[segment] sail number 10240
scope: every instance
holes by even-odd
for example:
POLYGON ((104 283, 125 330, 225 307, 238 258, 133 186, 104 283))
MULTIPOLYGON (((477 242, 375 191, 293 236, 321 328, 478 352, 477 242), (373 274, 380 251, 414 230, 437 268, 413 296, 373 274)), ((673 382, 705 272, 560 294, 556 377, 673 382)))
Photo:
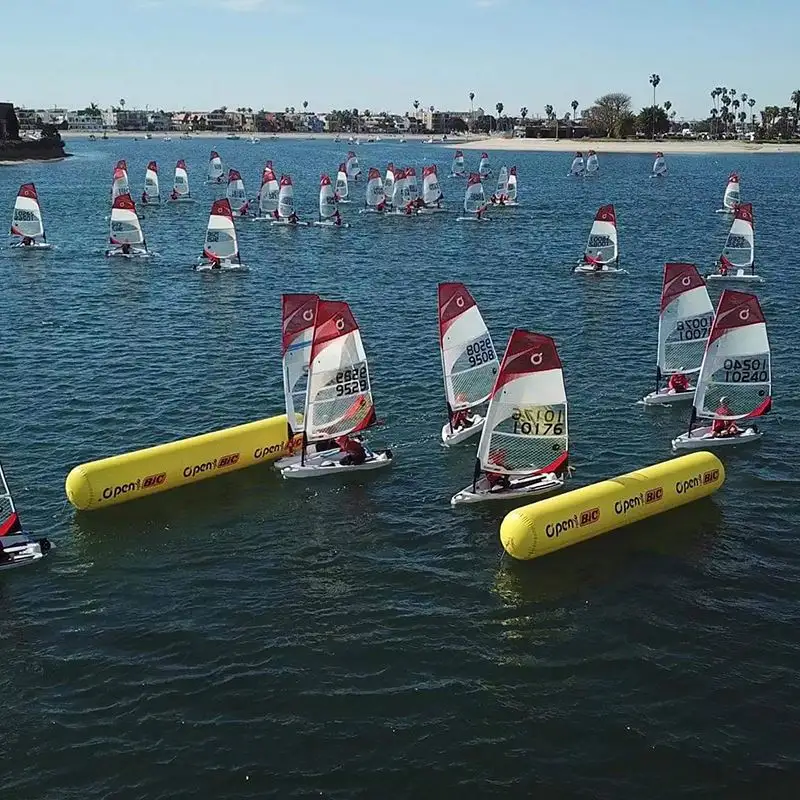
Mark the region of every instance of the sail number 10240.
POLYGON ((369 387, 368 382, 368 377, 366 364, 362 364, 337 372, 335 378, 335 392, 337 397, 353 395, 368 391, 369 387))
POLYGON ((769 379, 769 373, 768 371, 769 363, 767 358, 746 358, 742 359, 725 359, 723 366, 725 376, 724 381, 730 383, 766 383, 769 379))
POLYGON ((513 422, 513 433, 525 436, 563 436, 565 432, 565 411, 563 407, 556 409, 549 407, 532 407, 523 409, 515 409, 511 418, 513 422))

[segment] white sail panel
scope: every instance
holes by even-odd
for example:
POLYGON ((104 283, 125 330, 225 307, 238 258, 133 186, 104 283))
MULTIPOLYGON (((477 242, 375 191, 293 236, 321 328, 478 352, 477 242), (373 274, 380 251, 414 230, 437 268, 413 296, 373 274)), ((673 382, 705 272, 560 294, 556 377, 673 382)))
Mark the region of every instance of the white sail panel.
POLYGON ((507 197, 508 195, 509 172, 506 166, 502 165, 498 173, 498 179, 495 194, 498 197, 507 197))
POLYGON ((135 205, 130 195, 120 195, 114 200, 110 220, 110 243, 114 245, 140 245, 144 243, 144 235, 135 209, 135 205))
POLYGON ((313 294, 283 294, 282 299, 282 357, 285 404, 288 423, 293 432, 301 428, 304 414, 310 358, 318 300, 318 296, 313 294))
POLYGON ((348 179, 355 182, 361 174, 361 169, 356 155, 353 151, 349 151, 345 163, 345 167, 348 179))
POLYGON ((158 203, 160 200, 160 192, 157 162, 151 161, 148 165, 145 176, 144 195, 148 203, 158 203))
POLYGON ((396 178, 395 173, 395 169, 393 163, 389 163, 387 166, 384 182, 384 190, 386 197, 390 199, 393 198, 395 181, 396 178))
POLYGON ((609 204, 601 207, 596 214, 584 252, 584 263, 600 265, 610 264, 616 261, 618 257, 618 240, 614 205, 609 204))
POLYGON ((232 208, 238 212, 247 202, 247 196, 244 183, 240 173, 236 170, 231 169, 229 172, 227 189, 226 190, 226 196, 232 208))
POLYGON ((464 208, 465 212, 470 213, 476 213, 486 205, 486 201, 483 187, 480 175, 476 173, 471 173, 468 179, 467 185, 465 193, 464 208))
POLYGON ((484 152, 481 156, 479 164, 478 173, 483 180, 490 175, 491 171, 490 162, 488 154, 484 152))
POLYGON ((571 165, 570 170, 570 174, 575 176, 579 176, 584 174, 585 170, 585 166, 583 157, 581 152, 578 152, 574 158, 571 165))
POLYGON ((453 175, 462 176, 465 174, 465 166, 464 155, 461 150, 456 150, 454 154, 451 170, 453 175))
POLYGON ((114 171, 112 183, 112 189, 111 193, 112 203, 118 196, 131 193, 130 192, 128 177, 127 172, 118 166, 114 171))
POLYGON ((278 213, 280 218, 285 219, 289 218, 294 212, 294 203, 293 186, 291 177, 287 175, 283 175, 280 180, 280 184, 278 202, 278 213))
POLYGON ((737 173, 731 173, 728 180, 724 194, 723 201, 723 208, 733 210, 738 205, 741 199, 740 188, 740 180, 737 173))
POLYGON ((36 189, 33 183, 22 184, 18 191, 12 215, 11 234, 19 237, 35 239, 44 236, 44 225, 36 189))
POLYGON ((425 205, 434 205, 441 201, 442 197, 442 192, 439 183, 437 169, 435 165, 430 165, 423 168, 423 194, 422 198, 425 205))
POLYGON ((412 166, 404 170, 406 187, 408 198, 411 202, 414 202, 420 198, 419 188, 416 171, 412 166))
POLYGON ((652 170, 652 174, 655 176, 662 176, 666 175, 667 171, 667 167, 665 159, 662 152, 658 152, 655 159, 652 170))
POLYGON ((230 204, 226 197, 213 203, 207 227, 204 249, 205 258, 231 261, 238 259, 238 242, 230 204))
POLYGON ((516 203, 518 195, 518 185, 517 170, 516 166, 512 166, 509 172, 507 191, 508 200, 516 203))
POLYGON ((735 210, 734 218, 722 252, 723 259, 727 260, 729 266, 744 268, 751 268, 754 263, 754 225, 752 204, 739 204, 735 210))
POLYGON ((371 208, 378 207, 386 202, 386 195, 384 189, 384 185, 379 170, 375 168, 370 168, 368 174, 368 178, 366 190, 366 205, 371 208))
POLYGON ((319 203, 319 216, 320 220, 326 220, 331 218, 335 215, 337 208, 336 198, 330 178, 327 174, 323 174, 320 180, 319 203))
POLYGON ((594 150, 590 150, 587 157, 586 164, 586 172, 590 174, 595 173, 599 170, 599 163, 598 158, 594 150))
POLYGON ((178 197, 185 197, 190 195, 189 186, 188 173, 185 161, 181 159, 177 162, 175 170, 173 189, 175 193, 178 197))
POLYGON ((261 188, 259 194, 259 210, 262 216, 268 216, 277 211, 279 198, 279 183, 272 169, 268 167, 263 171, 261 188))
POLYGON ((340 201, 348 198, 349 194, 349 188, 347 172, 345 164, 340 164, 337 174, 335 191, 340 201))
POLYGON ((223 178, 224 170, 221 158, 216 151, 211 151, 208 169, 208 181, 221 183, 223 178))

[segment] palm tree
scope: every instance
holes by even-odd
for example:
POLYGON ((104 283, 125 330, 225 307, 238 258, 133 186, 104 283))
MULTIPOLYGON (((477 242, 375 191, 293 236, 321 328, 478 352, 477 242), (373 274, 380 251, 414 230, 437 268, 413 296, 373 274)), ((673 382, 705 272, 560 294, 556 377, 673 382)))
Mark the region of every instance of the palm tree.
POLYGON ((553 108, 553 106, 548 104, 545 107, 546 118, 549 120, 552 118, 553 108))
POLYGON ((573 115, 572 113, 573 120, 575 119, 578 106, 579 106, 579 102, 577 100, 573 99, 570 104, 573 110, 573 115))
POLYGON ((124 110, 125 104, 126 106, 126 102, 124 99, 120 99, 119 104, 121 109, 124 110))
POLYGON ((528 114, 528 108, 526 107, 521 107, 520 112, 520 116, 524 124, 524 122, 528 114))
POLYGON ((793 91, 790 98, 795 107, 794 115, 795 121, 795 127, 796 129, 800 120, 800 89, 798 89, 793 91))
POLYGON ((660 75, 653 73, 650 77, 649 82, 653 87, 653 112, 652 139, 656 138, 655 137, 656 108, 656 89, 660 82, 660 75))
POLYGON ((304 112, 308 110, 307 109, 308 105, 309 105, 308 100, 304 100, 303 103, 304 112))
POLYGON ((737 99, 733 99, 731 104, 734 110, 732 118, 734 122, 734 126, 738 115, 738 110, 740 106, 740 101, 737 99))

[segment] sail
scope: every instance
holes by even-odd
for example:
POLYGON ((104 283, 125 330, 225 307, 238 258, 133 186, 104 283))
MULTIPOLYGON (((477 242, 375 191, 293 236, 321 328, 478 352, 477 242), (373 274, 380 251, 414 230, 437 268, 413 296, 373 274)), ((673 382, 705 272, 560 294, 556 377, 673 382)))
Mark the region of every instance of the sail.
POLYGON ((118 195, 114 202, 112 208, 110 220, 110 244, 115 245, 140 245, 144 243, 144 235, 136 212, 135 205, 130 195, 118 195))
POLYGON ((722 258, 727 261, 727 265, 740 268, 751 268, 754 263, 754 225, 752 203, 738 205, 735 209, 733 221, 722 252, 722 258))
POLYGON ((393 197, 395 181, 396 177, 393 163, 390 162, 387 166, 384 182, 384 189, 386 197, 391 199, 393 197))
POLYGON ((562 367, 554 341, 550 337, 520 329, 514 329, 508 344, 491 395, 477 455, 483 470, 512 475, 526 475, 563 472, 568 458, 567 404, 562 367))
POLYGON ((259 194, 259 210, 261 215, 266 216, 273 214, 278 209, 279 189, 279 183, 271 167, 267 166, 262 175, 262 182, 259 194))
POLYGON ((495 193, 497 197, 504 197, 508 195, 509 173, 507 167, 503 164, 498 173, 498 179, 495 193))
POLYGON ((226 196, 232 208, 238 211, 247 201, 247 196, 243 180, 240 174, 237 170, 231 169, 228 176, 228 183, 226 192, 226 196))
POLYGON ((666 175, 667 169, 666 162, 664 158, 663 153, 658 152, 655 159, 652 170, 653 175, 659 176, 666 175))
POLYGON ((733 210, 739 203, 741 198, 740 193, 740 181, 738 175, 735 173, 731 173, 726 186, 723 199, 723 208, 733 210))
POLYGON ((374 208, 386 202, 386 195, 384 189, 384 185, 379 170, 373 167, 369 169, 366 190, 366 206, 374 208))
POLYGON ((154 161, 150 161, 147 167, 145 178, 144 193, 148 203, 158 203, 160 200, 160 192, 157 163, 154 161))
POLYGON ((327 174, 323 174, 320 180, 319 203, 319 216, 322 221, 333 217, 337 209, 336 199, 333 187, 330 178, 327 174))
POLYGON ((423 168, 423 202, 427 205, 434 205, 440 201, 443 197, 438 179, 438 174, 436 165, 430 165, 423 168))
POLYGON ((307 389, 308 371, 318 300, 318 296, 314 294, 283 294, 282 299, 282 352, 283 380, 287 421, 292 433, 302 427, 302 416, 304 412, 307 389))
POLYGON ((294 211, 294 207, 293 184, 290 176, 286 175, 281 175, 278 202, 278 213, 281 219, 285 219, 291 216, 294 211))
POLYGON ((335 188, 335 192, 339 200, 344 200, 348 198, 349 194, 349 188, 346 168, 344 163, 340 164, 337 172, 335 188))
POLYGON ((450 412, 474 407, 486 401, 490 394, 499 369, 499 361, 488 330, 472 295, 463 283, 439 283, 438 290, 439 331, 440 350, 446 398, 450 412))
POLYGON ((230 204, 226 197, 213 203, 208 223, 204 247, 204 256, 209 259, 215 259, 232 261, 239 260, 237 237, 232 215, 230 204))
POLYGON ((188 174, 185 161, 181 159, 176 164, 174 179, 174 192, 179 196, 189 196, 189 187, 188 174))
POLYGON ((221 182, 224 172, 222 161, 219 155, 216 151, 211 151, 208 169, 208 180, 212 182, 221 182))
POLYGON ((613 204, 601 206, 596 214, 584 252, 584 263, 599 265, 610 264, 616 261, 618 257, 618 242, 615 211, 613 204))
POLYGON ((408 200, 414 202, 420 197, 416 171, 414 167, 409 167, 404 170, 405 187, 407 192, 408 200))
POLYGON ((666 263, 664 269, 658 332, 657 368, 660 376, 678 373, 688 374, 699 371, 714 316, 714 310, 704 281, 693 264, 683 263, 666 263))
POLYGON ((112 203, 118 196, 131 193, 130 192, 128 177, 126 170, 118 166, 116 166, 113 175, 111 195, 112 203))
POLYGON ((310 359, 305 424, 306 441, 326 440, 367 428, 376 421, 367 361, 358 326, 347 303, 319 300, 310 359))
POLYGON ((13 535, 22 533, 22 528, 19 517, 15 507, 14 502, 7 484, 2 466, 0 463, 0 537, 13 535))
POLYGON ((395 174, 395 178, 393 187, 392 202, 393 207, 397 210, 403 210, 410 200, 407 180, 405 176, 405 171, 400 167, 395 174))
POLYGON ((517 166, 512 166, 509 172, 507 191, 508 200, 514 202, 517 200, 518 193, 517 166))
POLYGON ((771 356, 765 320, 758 299, 755 295, 725 289, 720 297, 703 360, 694 401, 694 415, 707 418, 739 419, 760 416, 771 409, 771 356), (726 397, 730 415, 716 415, 716 410, 720 405, 722 397, 726 397))
POLYGON ((349 151, 346 158, 345 167, 346 173, 349 180, 357 180, 361 173, 361 169, 357 157, 353 151, 349 151))
POLYGON ((44 237, 43 220, 36 190, 34 183, 26 183, 21 186, 16 197, 11 224, 11 234, 15 236, 33 238, 44 237))
POLYGON ((571 165, 570 170, 570 174, 576 176, 583 175, 585 170, 584 160, 582 155, 579 151, 574 158, 571 165))
POLYGON ((451 170, 453 175, 457 175, 459 176, 464 175, 465 171, 464 156, 462 150, 456 150, 454 154, 451 170))
POLYGON ((465 212, 470 213, 475 213, 485 206, 486 203, 484 191, 479 173, 471 173, 469 176, 465 193, 464 208, 465 212))
POLYGON ((598 158, 594 150, 590 150, 587 157, 586 164, 586 172, 591 174, 597 172, 599 169, 599 163, 598 158))
POLYGON ((478 173, 482 179, 488 177, 491 173, 490 163, 488 154, 484 152, 481 156, 479 164, 478 173))

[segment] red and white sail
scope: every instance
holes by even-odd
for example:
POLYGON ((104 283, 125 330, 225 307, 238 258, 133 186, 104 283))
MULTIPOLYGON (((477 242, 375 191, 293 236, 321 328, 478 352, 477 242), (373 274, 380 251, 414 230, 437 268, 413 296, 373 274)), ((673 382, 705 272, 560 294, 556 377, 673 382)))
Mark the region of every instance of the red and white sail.
POLYGON ((237 170, 231 169, 228 175, 228 182, 226 192, 226 196, 233 211, 238 213, 243 206, 247 203, 247 196, 244 183, 241 175, 237 170))
POLYGON ((509 173, 506 166, 502 165, 498 173, 498 179, 495 194, 498 198, 502 197, 504 198, 508 196, 509 173))
POLYGON ((478 450, 478 456, 482 470, 510 475, 530 475, 564 472, 568 459, 567 401, 561 363, 554 341, 550 337, 516 328, 512 333, 491 393, 486 419, 478 450))
POLYGON ((705 282, 692 263, 666 263, 664 269, 659 319, 657 365, 660 377, 677 373, 690 374, 700 370, 714 315, 714 311, 705 282))
POLYGON ((599 207, 593 222, 584 252, 584 262, 588 264, 599 265, 611 264, 617 261, 619 255, 616 217, 613 203, 599 207))
POLYGON ((156 161, 151 161, 148 165, 146 171, 144 189, 144 194, 148 203, 156 204, 160 202, 160 191, 158 173, 158 167, 156 161))
POLYGON ((21 522, 6 480, 2 466, 0 463, 0 537, 11 536, 23 533, 21 522))
POLYGON ((486 206, 486 199, 480 175, 477 173, 471 173, 468 178, 464 202, 464 209, 466 213, 476 213, 486 206))
POLYGON ((349 181, 356 181, 361 174, 361 168, 356 155, 353 151, 349 151, 346 158, 345 164, 345 168, 347 175, 349 181))
POLYGON ((321 221, 328 220, 332 218, 335 214, 337 209, 337 203, 335 193, 330 178, 327 174, 323 174, 320 179, 319 200, 319 217, 321 221))
POLYGON ((319 299, 310 359, 306 408, 304 427, 307 442, 325 440, 366 429, 376 421, 367 360, 358 326, 347 303, 319 299))
POLYGON ((485 152, 481 154, 479 164, 478 173, 483 180, 491 174, 490 160, 488 154, 485 152))
POLYGON ((598 158, 594 150, 589 150, 586 161, 586 171, 588 174, 592 174, 596 173, 599 169, 599 163, 598 158))
POLYGON ((44 225, 36 188, 33 183, 26 183, 19 187, 13 211, 10 231, 11 235, 23 238, 38 239, 45 240, 44 225))
POLYGON ((723 208, 731 210, 734 210, 741 200, 740 187, 740 180, 738 174, 734 172, 730 174, 726 186, 723 199, 723 208))
POLYGON ((404 173, 409 200, 413 202, 420 198, 420 194, 416 171, 414 167, 407 167, 404 171, 404 173))
POLYGON ((119 165, 126 163, 122 161, 117 164, 114 170, 112 182, 111 196, 112 202, 119 196, 125 194, 129 194, 130 192, 127 170, 119 165))
POLYGON ((425 205, 434 205, 441 201, 443 197, 438 177, 438 174, 436 165, 431 165, 423 167, 423 193, 422 198, 425 205))
POLYGON ((288 219, 294 212, 294 198, 292 181, 290 175, 281 175, 278 200, 278 214, 281 219, 288 219))
POLYGON ((585 171, 585 164, 582 153, 580 151, 576 153, 571 164, 570 171, 570 175, 575 176, 582 176, 585 171))
POLYGON ((387 166, 384 181, 384 190, 386 197, 390 199, 393 198, 395 181, 396 179, 394 164, 390 162, 387 166))
POLYGON ((178 197, 189 197, 190 193, 189 188, 188 171, 184 160, 180 159, 176 164, 174 177, 173 190, 178 197))
POLYGON ((721 255, 721 262, 729 268, 752 268, 754 264, 754 221, 752 204, 747 203, 737 205, 734 212, 734 218, 721 255))
POLYGON ((518 187, 517 168, 516 166, 512 166, 509 172, 507 188, 507 196, 509 201, 516 202, 518 195, 518 187))
POLYGON ((229 261, 240 261, 237 236, 230 204, 227 198, 217 200, 213 203, 207 226, 203 255, 210 260, 229 261))
POLYGON ((465 164, 464 155, 461 150, 456 150, 454 154, 451 170, 452 175, 457 176, 465 176, 465 164))
POLYGON ((224 172, 223 164, 220 155, 215 151, 211 151, 208 167, 208 182, 222 183, 224 172))
POLYGON ((110 224, 110 243, 117 246, 126 245, 143 245, 145 240, 134 202, 129 194, 123 194, 115 198, 111 211, 110 224))
POLYGON ((480 405, 489 398, 499 369, 499 361, 487 327, 473 297, 463 283, 440 283, 438 289, 439 342, 446 398, 450 413, 480 405))
POLYGON ((659 151, 656 155, 652 169, 652 176, 665 176, 667 173, 667 165, 663 153, 659 151))
POLYGON ((263 216, 269 216, 274 214, 278 207, 279 195, 279 183, 273 169, 269 165, 263 170, 261 186, 259 193, 259 213, 263 216))
POLYGON ((335 191, 340 201, 348 198, 349 194, 349 190, 347 170, 345 164, 343 163, 339 165, 337 173, 335 191))
POLYGON ((368 172, 368 177, 366 189, 366 205, 370 208, 375 208, 386 202, 386 196, 383 182, 380 172, 377 168, 371 167, 368 172))
POLYGON ((287 422, 292 432, 302 429, 307 390, 308 372, 319 296, 312 294, 283 294, 282 299, 282 353, 283 381, 287 422))
POLYGON ((698 417, 734 420, 760 416, 771 409, 771 355, 765 320, 756 295, 736 291, 724 290, 719 300, 703 359, 694 400, 694 414, 698 417), (715 412, 725 396, 730 414, 720 415, 715 412))
POLYGON ((410 201, 410 196, 408 188, 408 182, 404 168, 397 168, 394 174, 395 178, 393 187, 392 200, 392 205, 396 211, 404 210, 406 206, 410 201))

